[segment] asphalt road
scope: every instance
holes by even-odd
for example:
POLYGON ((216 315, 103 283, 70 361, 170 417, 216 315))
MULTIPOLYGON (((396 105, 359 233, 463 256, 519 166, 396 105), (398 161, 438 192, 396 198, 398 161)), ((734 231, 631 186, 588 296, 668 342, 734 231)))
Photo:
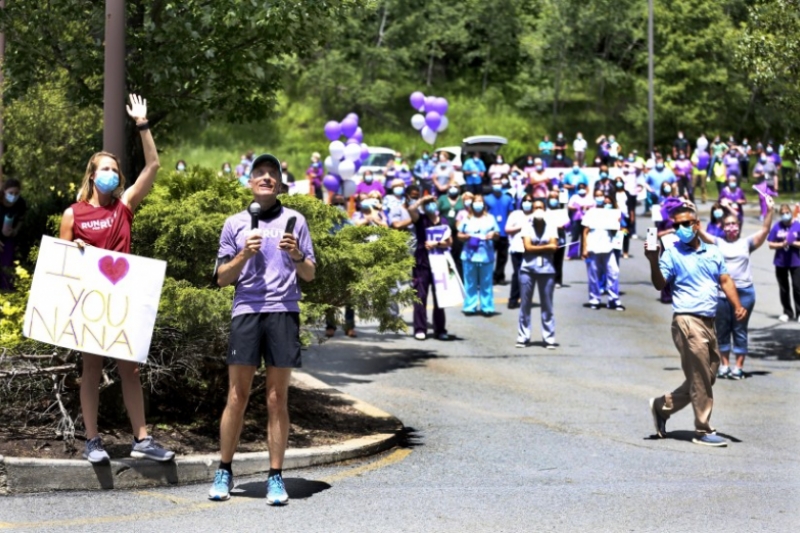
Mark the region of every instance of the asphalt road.
POLYGON ((800 465, 797 455, 800 360, 793 357, 795 343, 800 345, 800 324, 778 324, 780 309, 769 249, 758 250, 753 257, 758 302, 751 323, 751 356, 747 362, 748 380, 717 382, 712 422, 731 443, 726 449, 711 449, 692 444, 692 414, 689 408, 671 418, 667 427, 670 439, 655 440, 647 399, 676 387, 683 378, 669 332, 671 309, 657 302, 641 249, 643 241, 635 241, 633 258, 622 263, 623 313, 583 308, 587 290, 584 263, 566 263, 565 287, 556 292, 558 350, 514 349, 517 313, 504 309, 508 287, 497 288, 500 316, 465 318, 456 310, 448 311, 448 329, 458 340, 419 342, 408 336, 378 334, 372 326, 360 325, 358 339, 337 338, 304 354, 306 370, 337 387, 398 416, 408 426, 403 447, 366 461, 285 473, 292 502, 285 508, 269 508, 264 501, 263 477, 237 479, 237 495, 228 503, 207 502, 207 485, 155 489, 144 492, 70 493, 0 498, 0 529, 39 531, 300 531, 305 532, 394 531, 666 531, 787 532, 800 530, 800 465))

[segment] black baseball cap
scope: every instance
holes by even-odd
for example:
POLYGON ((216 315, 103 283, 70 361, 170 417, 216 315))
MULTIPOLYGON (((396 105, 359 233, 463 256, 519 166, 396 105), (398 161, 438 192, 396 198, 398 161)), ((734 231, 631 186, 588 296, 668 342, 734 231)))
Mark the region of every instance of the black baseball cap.
POLYGON ((270 163, 274 165, 276 169, 281 170, 281 164, 277 157, 271 154, 266 153, 258 156, 253 162, 250 169, 255 169, 261 164, 266 162, 270 163))

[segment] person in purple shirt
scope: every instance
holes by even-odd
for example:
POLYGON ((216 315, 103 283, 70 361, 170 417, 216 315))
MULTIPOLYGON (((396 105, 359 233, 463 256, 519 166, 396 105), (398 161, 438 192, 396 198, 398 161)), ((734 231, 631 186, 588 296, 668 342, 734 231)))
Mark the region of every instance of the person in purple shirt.
POLYGON ((238 441, 254 375, 263 361, 266 367, 266 391, 268 414, 268 443, 270 466, 267 483, 267 500, 270 505, 284 504, 289 500, 282 477, 283 460, 290 428, 288 410, 288 390, 292 369, 301 367, 299 302, 301 295, 298 278, 310 283, 314 278, 316 266, 313 248, 306 220, 299 212, 283 207, 277 199, 281 184, 280 160, 270 154, 263 154, 254 160, 249 182, 254 201, 250 208, 227 218, 222 230, 214 279, 220 287, 231 285, 235 287, 227 362, 229 371, 229 394, 220 425, 220 463, 208 498, 214 500, 228 500, 233 486, 232 461, 238 441), (290 219, 296 220, 292 231, 286 231, 290 219), (257 203, 260 214, 250 215, 257 203))
MULTIPOLYGON (((761 211, 760 219, 763 219, 766 215, 767 206, 764 196, 777 196, 778 184, 778 164, 775 164, 773 159, 766 153, 761 153, 758 163, 754 166, 753 175, 756 189, 760 192, 759 196, 761 211)), ((772 148, 768 147, 768 152, 772 148)))
POLYGON ((711 209, 709 222, 706 229, 706 233, 712 236, 721 238, 725 235, 723 227, 722 228, 723 219, 732 212, 718 202, 715 202, 711 209))
POLYGON ((728 151, 723 157, 723 163, 726 169, 726 175, 729 179, 732 175, 741 180, 741 169, 739 153, 736 147, 731 146, 728 151))
POLYGON ((416 238, 415 258, 416 262, 412 276, 412 285, 417 293, 418 301, 414 305, 413 317, 415 336, 416 340, 425 340, 427 336, 427 306, 428 290, 432 291, 433 307, 433 325, 435 338, 441 340, 450 340, 446 330, 446 319, 444 309, 439 307, 434 286, 435 282, 429 259, 429 254, 441 254, 450 249, 452 242, 452 233, 447 221, 441 218, 435 197, 428 195, 417 202, 417 206, 409 206, 408 212, 411 217, 416 238), (420 213, 419 205, 423 206, 424 213, 420 213))
POLYGON ((680 150, 677 155, 677 159, 673 165, 673 169, 677 182, 680 196, 686 195, 693 203, 694 201, 693 178, 692 180, 693 167, 692 163, 686 156, 684 151, 680 150))
POLYGON ((314 187, 314 194, 317 199, 322 200, 323 198, 322 182, 324 174, 324 166, 321 160, 321 156, 318 152, 314 152, 311 157, 311 163, 306 172, 306 176, 311 185, 314 187))
POLYGON ((793 220, 791 209, 785 204, 780 206, 780 220, 772 228, 767 238, 770 249, 775 250, 774 265, 780 292, 780 299, 783 311, 779 318, 782 323, 791 320, 800 320, 800 224, 793 220), (794 301, 794 307, 792 303, 792 297, 794 301))
POLYGON ((738 185, 737 177, 732 176, 728 178, 727 186, 721 190, 718 202, 723 206, 727 208, 734 214, 736 214, 740 222, 743 220, 743 207, 747 202, 745 195, 742 189, 738 185))
POLYGON ((372 171, 366 169, 362 177, 362 181, 357 185, 355 193, 357 195, 363 194, 367 195, 375 190, 380 193, 381 197, 385 197, 386 193, 384 186, 379 181, 375 180, 372 171))

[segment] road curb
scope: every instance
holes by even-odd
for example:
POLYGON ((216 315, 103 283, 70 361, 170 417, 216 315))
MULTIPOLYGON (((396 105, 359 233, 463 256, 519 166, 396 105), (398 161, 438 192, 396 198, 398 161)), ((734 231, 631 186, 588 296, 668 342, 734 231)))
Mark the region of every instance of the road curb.
MULTIPOLYGON (((213 478, 219 458, 217 454, 182 456, 169 463, 159 463, 147 460, 129 459, 112 460, 109 465, 92 465, 83 460, 63 460, 7 457, 0 456, 0 495, 67 490, 93 490, 132 489, 203 482, 210 482, 213 478)), ((337 444, 308 448, 287 450, 284 462, 284 469, 289 470, 332 463, 369 456, 387 450, 395 445, 402 423, 395 417, 354 397, 348 395, 305 373, 295 372, 293 378, 308 388, 323 390, 350 403, 353 407, 367 416, 388 420, 397 427, 397 432, 376 434, 349 440, 337 444)), ((269 452, 236 453, 235 464, 237 477, 267 472, 269 468, 269 452)))

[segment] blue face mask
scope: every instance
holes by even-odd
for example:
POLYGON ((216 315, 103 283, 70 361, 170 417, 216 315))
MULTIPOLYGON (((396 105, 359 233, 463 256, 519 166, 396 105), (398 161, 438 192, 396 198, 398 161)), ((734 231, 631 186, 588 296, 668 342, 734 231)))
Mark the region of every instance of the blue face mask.
POLYGON ((581 169, 577 166, 574 166, 572 170, 574 174, 578 174, 580 170, 581 169))
POLYGON ((690 227, 688 228, 683 226, 679 226, 675 233, 678 238, 685 244, 687 244, 693 241, 697 233, 690 227))
POLYGON ((600 172, 599 175, 600 179, 604 179, 608 178, 608 173, 606 172, 600 172))
POLYGON ((459 192, 459 189, 455 187, 451 187, 448 192, 450 196, 454 198, 458 196, 459 192))
POLYGON ((177 170, 180 171, 184 171, 185 169, 185 165, 180 164, 178 165, 177 166, 177 170))
POLYGON ((464 200, 464 204, 467 208, 471 207, 472 203, 472 200, 466 199, 468 200, 464 200))
POLYGON ((785 213, 781 214, 781 220, 785 222, 789 222, 792 220, 792 216, 791 213, 785 213))
POLYGON ((524 211, 531 211, 532 209, 532 202, 528 201, 523 201, 525 202, 522 202, 521 206, 524 211))
POLYGON ((724 213, 725 212, 721 209, 715 209, 712 213, 715 219, 720 219, 723 217, 724 213))
POLYGON ((586 189, 580 189, 579 188, 578 193, 580 196, 585 196, 587 193, 586 189))
POLYGON ((663 170, 664 169, 664 165, 663 163, 659 163, 658 165, 657 163, 655 168, 659 171, 663 170))
POLYGON ((362 210, 366 210, 371 208, 372 206, 372 201, 370 200, 365 200, 361 202, 360 206, 362 210))
POLYGON ((548 200, 548 204, 550 208, 557 208, 559 204, 557 199, 552 198, 548 200))
POLYGON ((663 188, 663 192, 665 195, 670 194, 672 190, 671 186, 667 185, 666 184, 663 188))
POLYGON ((365 175, 364 178, 364 182, 368 184, 371 184, 373 181, 374 177, 371 175, 365 175))
POLYGON ((430 214, 438 212, 437 211, 437 206, 434 202, 430 202, 425 205, 425 212, 430 214))
POLYGON ((595 198, 596 205, 598 206, 602 206, 604 202, 604 198, 602 197, 597 197, 599 198, 595 198))
POLYGON ((502 190, 502 185, 498 184, 493 184, 492 186, 492 190, 495 192, 501 192, 502 190))
POLYGON ((402 196, 404 192, 404 188, 402 187, 394 187, 392 190, 393 194, 396 196, 402 196))
POLYGON ((119 187, 119 177, 116 172, 109 170, 100 170, 96 172, 94 181, 95 185, 100 192, 104 194, 109 194, 119 187))
POLYGON ((729 181, 729 183, 728 184, 730 189, 734 189, 737 187, 737 183, 734 179, 733 181, 729 181))
POLYGON ((616 188, 618 189, 622 189, 624 187, 624 183, 619 181, 615 183, 616 188))
POLYGON ((538 165, 535 167, 536 171, 541 172, 543 170, 543 166, 542 165, 538 165))
POLYGON ((5 198, 8 203, 12 204, 16 202, 18 200, 19 196, 11 193, 6 192, 5 194, 5 198))
POLYGON ((614 208, 612 204, 606 204, 605 203, 604 208, 609 210, 614 208))
POLYGON ((422 159, 426 161, 429 159, 429 155, 425 154, 423 154, 422 159))
POLYGON ((484 204, 482 203, 473 203, 472 208, 476 213, 480 213, 483 212, 484 208, 484 204))

